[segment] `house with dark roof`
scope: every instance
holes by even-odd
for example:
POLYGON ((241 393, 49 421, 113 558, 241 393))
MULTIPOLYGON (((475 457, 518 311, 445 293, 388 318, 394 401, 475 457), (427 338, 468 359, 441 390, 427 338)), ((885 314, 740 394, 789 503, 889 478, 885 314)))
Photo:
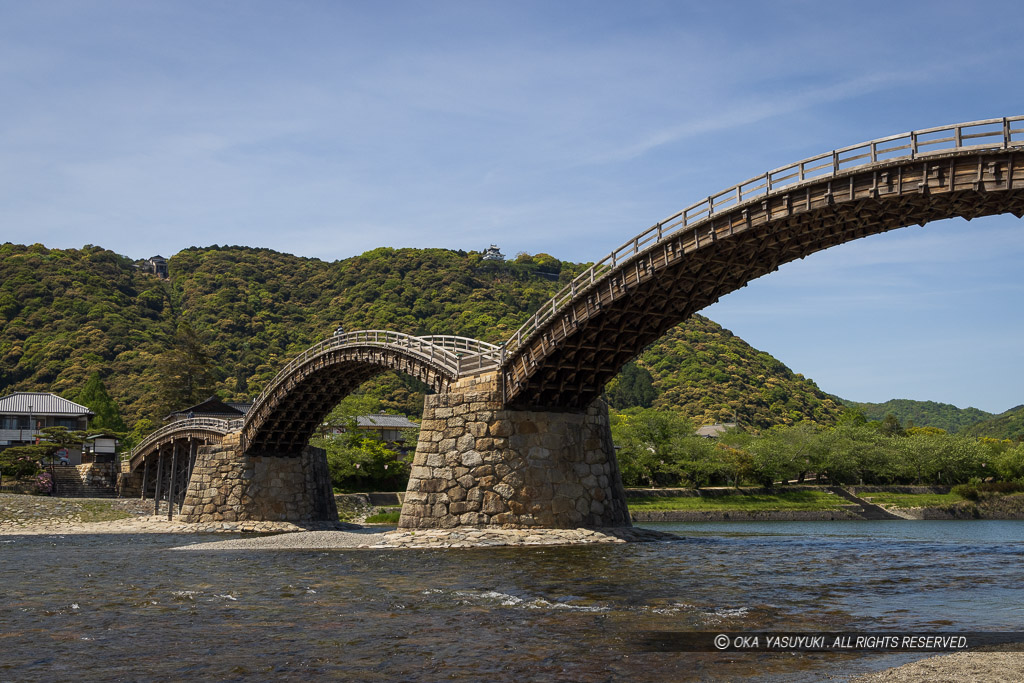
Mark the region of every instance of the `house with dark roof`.
POLYGON ((204 417, 230 420, 244 418, 253 404, 249 403, 225 402, 213 396, 200 403, 171 413, 164 418, 165 422, 172 423, 180 420, 204 417))
MULTIPOLYGON (((403 415, 396 415, 381 413, 377 414, 356 416, 356 426, 360 433, 365 433, 383 442, 404 456, 407 451, 416 446, 415 442, 409 443, 410 431, 418 429, 419 425, 403 415)), ((328 429, 330 433, 341 434, 347 431, 343 425, 328 429)))
POLYGON ((727 431, 736 427, 738 423, 723 423, 719 424, 707 425, 702 426, 696 430, 695 435, 704 438, 718 438, 727 431))
POLYGON ((168 269, 167 260, 158 254, 142 262, 141 266, 141 270, 155 275, 161 278, 168 278, 168 269))
POLYGON ((116 456, 118 447, 120 443, 116 435, 109 433, 101 433, 91 435, 84 440, 82 452, 82 463, 112 463, 116 462, 116 456))
POLYGON ((95 415, 86 407, 51 393, 35 392, 16 392, 0 399, 0 450, 13 446, 20 446, 35 443, 39 430, 50 427, 61 426, 73 430, 88 430, 88 420, 95 415))
POLYGON ((379 414, 357 416, 356 420, 358 430, 374 434, 381 441, 390 444, 401 444, 405 442, 408 431, 418 429, 419 425, 411 421, 403 415, 392 415, 381 413, 379 414))

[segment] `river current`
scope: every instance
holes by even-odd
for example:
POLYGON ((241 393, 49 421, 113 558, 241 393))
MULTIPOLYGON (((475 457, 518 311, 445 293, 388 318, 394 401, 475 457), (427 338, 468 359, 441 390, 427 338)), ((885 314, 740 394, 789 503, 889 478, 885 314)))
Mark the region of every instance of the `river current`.
POLYGON ((326 679, 369 681, 506 680, 537 681, 840 680, 921 657, 899 654, 644 652, 636 647, 643 631, 1024 631, 1024 521, 843 521, 642 525, 680 535, 677 542, 612 545, 431 550, 181 551, 174 547, 225 538, 193 535, 0 536, 0 681, 107 680, 283 680, 326 679))

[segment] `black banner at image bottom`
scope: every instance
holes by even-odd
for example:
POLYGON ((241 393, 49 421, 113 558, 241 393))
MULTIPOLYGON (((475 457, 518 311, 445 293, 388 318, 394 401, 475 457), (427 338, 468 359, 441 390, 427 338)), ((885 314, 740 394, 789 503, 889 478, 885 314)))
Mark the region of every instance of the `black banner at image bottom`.
POLYGON ((955 652, 990 647, 1005 651, 1024 651, 1024 632, 901 632, 879 631, 844 632, 696 632, 674 631, 642 631, 633 638, 637 651, 646 652, 810 652, 955 652))

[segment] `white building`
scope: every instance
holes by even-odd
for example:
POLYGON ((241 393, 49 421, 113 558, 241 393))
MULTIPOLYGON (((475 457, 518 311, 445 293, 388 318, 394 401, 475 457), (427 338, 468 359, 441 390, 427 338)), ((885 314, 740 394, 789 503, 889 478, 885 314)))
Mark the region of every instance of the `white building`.
POLYGON ((31 392, 16 392, 0 399, 0 450, 12 446, 30 445, 35 442, 39 430, 49 427, 62 426, 72 430, 88 430, 88 420, 95 415, 86 407, 51 393, 31 392))

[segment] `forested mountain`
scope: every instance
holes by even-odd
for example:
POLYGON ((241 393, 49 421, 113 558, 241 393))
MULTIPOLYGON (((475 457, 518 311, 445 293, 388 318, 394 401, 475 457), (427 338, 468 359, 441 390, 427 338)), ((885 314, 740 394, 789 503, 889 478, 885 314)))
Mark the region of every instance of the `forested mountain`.
POLYGON ((156 399, 154 376, 158 356, 167 350, 175 314, 165 282, 140 274, 129 259, 92 245, 79 250, 50 250, 40 245, 24 246, 9 244, 0 245, 0 394, 15 390, 50 391, 74 400, 94 371, 99 371, 108 390, 126 415, 133 417, 154 411, 156 399))
POLYGON ((902 399, 893 399, 883 403, 861 403, 850 401, 844 401, 845 405, 856 408, 862 412, 868 420, 879 421, 889 414, 894 415, 903 426, 935 427, 954 433, 995 416, 993 414, 971 407, 962 409, 950 404, 902 399))
MULTIPOLYGON (((777 424, 791 424, 807 419, 823 424, 833 424, 843 410, 840 404, 817 387, 814 382, 794 373, 782 363, 765 352, 759 351, 707 318, 698 315, 671 330, 637 359, 636 366, 650 373, 655 396, 650 403, 651 407, 678 410, 698 424, 737 422, 743 427, 761 429, 777 424)), ((624 407, 613 401, 619 385, 630 371, 624 369, 608 389, 613 407, 624 407)))
POLYGON ((1024 404, 965 428, 963 432, 968 435, 975 436, 986 436, 1001 439, 1009 439, 1019 441, 1024 441, 1024 404))
MULTIPOLYGON (((0 394, 16 390, 51 391, 75 399, 93 372, 99 372, 110 395, 118 402, 129 424, 141 417, 158 418, 187 399, 175 377, 205 378, 192 388, 233 400, 252 399, 291 356, 342 325, 347 329, 390 329, 413 334, 458 334, 500 343, 584 265, 561 262, 547 254, 522 255, 510 262, 485 261, 480 253, 432 249, 378 249, 335 263, 246 247, 189 248, 169 259, 169 282, 140 272, 129 259, 98 247, 64 250, 9 244, 0 245, 0 394)), ((674 329, 652 346, 608 388, 617 408, 648 404, 679 410, 699 423, 734 420, 758 428, 809 418, 831 424, 842 408, 812 383, 705 318, 696 317, 674 329)), ((387 374, 366 389, 383 400, 381 406, 416 415, 420 411, 422 387, 403 377, 387 374)))

